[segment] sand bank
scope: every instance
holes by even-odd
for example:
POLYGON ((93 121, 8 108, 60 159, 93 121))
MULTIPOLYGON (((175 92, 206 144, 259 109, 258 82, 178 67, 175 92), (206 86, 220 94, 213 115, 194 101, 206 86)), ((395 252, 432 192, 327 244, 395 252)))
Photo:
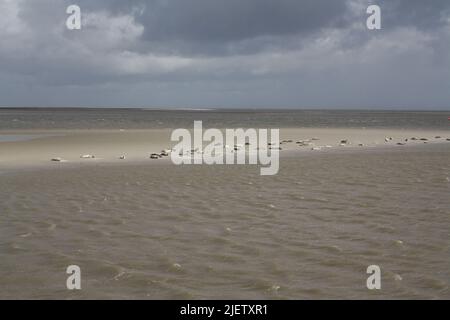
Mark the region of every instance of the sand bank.
MULTIPOLYGON (((106 163, 155 162, 164 160, 150 161, 150 155, 172 147, 177 143, 170 141, 171 129, 150 129, 148 130, 54 130, 0 131, 0 137, 4 137, 0 142, 0 168, 4 169, 78 164, 83 165, 106 163), (64 162, 55 163, 50 160, 57 158, 64 162)), ((318 153, 346 149, 363 151, 371 148, 382 147, 392 147, 401 148, 420 145, 441 143, 450 145, 450 131, 426 130, 370 129, 314 128, 280 128, 281 156, 287 152, 313 152, 318 153)))

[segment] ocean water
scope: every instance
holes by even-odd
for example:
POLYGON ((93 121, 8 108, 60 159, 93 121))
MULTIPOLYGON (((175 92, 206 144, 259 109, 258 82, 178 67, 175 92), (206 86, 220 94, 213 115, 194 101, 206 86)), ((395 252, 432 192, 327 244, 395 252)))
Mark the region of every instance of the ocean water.
POLYGON ((349 128, 347 127, 423 129, 450 129, 450 112, 445 112, 365 111, 293 110, 268 110, 264 111, 246 110, 198 110, 194 111, 184 110, 175 110, 169 111, 142 109, 69 109, 65 108, 45 109, 0 109, 0 130, 5 129, 25 130, 34 129, 117 129, 186 128, 192 127, 194 120, 203 120, 205 126, 216 128, 234 128, 238 127, 257 128, 313 127, 349 128))
POLYGON ((258 298, 277 299, 450 299, 450 149, 435 144, 416 148, 297 156, 287 156, 281 163, 280 173, 273 177, 262 177, 255 166, 174 166, 168 163, 153 165, 116 165, 9 173, 0 177, 0 298, 62 299, 111 298, 140 299, 254 299, 258 298), (66 291, 67 265, 79 265, 82 271, 82 291, 66 291), (371 291, 366 288, 366 267, 376 264, 382 269, 382 290, 371 291))
POLYGON ((0 142, 9 142, 26 141, 43 137, 48 136, 46 135, 26 135, 22 134, 18 135, 6 134, 0 134, 0 142))
MULTIPOLYGON (((258 166, 175 166, 167 162, 147 164, 97 164, 90 166, 55 167, 0 172, 0 299, 115 299, 362 299, 450 299, 450 143, 323 153, 282 154, 279 175, 260 177, 258 166), (66 268, 70 265, 79 265, 82 273, 82 291, 66 290, 66 268), (382 271, 381 290, 367 290, 368 265, 378 265, 382 271)), ((192 127, 193 120, 203 120, 209 127, 351 127, 449 129, 446 112, 395 112, 317 111, 249 112, 213 111, 81 110, 1 110, 0 114, 0 129, 16 130, 43 129, 59 129, 192 127)))

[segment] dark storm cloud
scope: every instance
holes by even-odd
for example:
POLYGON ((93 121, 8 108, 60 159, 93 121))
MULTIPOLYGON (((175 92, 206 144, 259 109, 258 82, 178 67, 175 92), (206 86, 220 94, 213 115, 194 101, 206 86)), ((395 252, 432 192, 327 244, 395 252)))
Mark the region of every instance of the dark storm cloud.
POLYGON ((0 0, 3 18, 0 22, 0 105, 67 105, 140 106, 144 105, 197 106, 381 107, 450 107, 450 51, 450 0, 377 0, 127 0, 0 0), (65 8, 71 4, 78 4, 83 10, 83 27, 81 31, 68 31, 65 27, 65 8), (365 29, 366 9, 369 4, 379 4, 382 10, 382 30, 373 32, 365 29))
MULTIPOLYGON (((351 22, 355 17, 349 13, 348 4, 352 1, 334 0, 203 0, 127 0, 109 0, 93 1, 84 0, 78 1, 85 9, 106 10, 114 14, 135 12, 137 21, 145 26, 144 40, 167 42, 175 41, 200 43, 219 42, 237 42, 263 36, 279 36, 314 33, 318 30, 329 27, 344 27, 351 22), (142 14, 136 14, 135 8, 144 8, 142 14)), ((383 18, 386 27, 393 26, 411 26, 430 29, 442 26, 450 14, 450 0, 435 0, 431 1, 417 0, 362 0, 357 2, 365 4, 360 14, 364 15, 366 7, 371 4, 378 4, 382 8, 383 18)))
MULTIPOLYGON (((239 53, 248 54, 263 50, 269 46, 284 47, 291 47, 292 36, 299 36, 306 37, 328 27, 343 27, 349 22, 347 1, 313 0, 202 0, 134 0, 128 1, 108 0, 94 1, 81 0, 77 3, 86 10, 105 10, 115 15, 120 14, 133 14, 138 22, 145 27, 144 33, 141 39, 141 50, 146 50, 151 46, 151 51, 193 55, 226 55, 239 53)), ((298 45, 299 39, 295 39, 298 45)))
POLYGON ((314 31, 321 28, 341 23, 347 9, 347 1, 313 0, 225 0, 160 0, 136 1, 98 1, 94 3, 90 1, 81 1, 88 8, 106 8, 112 13, 125 12, 131 12, 133 8, 145 8, 142 15, 138 15, 138 21, 146 27, 145 38, 152 40, 176 40, 200 42, 221 41, 239 41, 260 36, 290 34, 314 31))
POLYGON ((201 42, 225 42, 240 41, 261 36, 287 35, 298 33, 307 33, 324 27, 336 25, 345 12, 346 4, 342 1, 316 0, 299 1, 295 0, 229 0, 225 1, 209 0, 176 0, 165 2, 157 2, 156 6, 146 11, 140 19, 146 26, 145 38, 151 40, 172 40, 201 42))
POLYGON ((385 27, 394 26, 411 26, 422 29, 431 30, 438 28, 446 24, 446 20, 450 17, 450 1, 446 0, 434 0, 430 1, 422 0, 380 0, 382 1, 375 1, 383 8, 385 27))

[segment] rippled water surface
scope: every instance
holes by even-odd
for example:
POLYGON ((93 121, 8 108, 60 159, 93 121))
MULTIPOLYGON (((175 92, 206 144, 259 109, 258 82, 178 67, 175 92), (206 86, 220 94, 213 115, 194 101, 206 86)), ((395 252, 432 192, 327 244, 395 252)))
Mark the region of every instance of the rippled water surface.
POLYGON ((0 178, 0 298, 138 298, 151 299, 258 298, 281 299, 339 298, 449 298, 450 260, 450 148, 446 145, 386 151, 349 152, 316 155, 288 156, 281 159, 281 171, 276 177, 262 177, 255 166, 192 166, 176 167, 168 163, 153 165, 109 165, 71 169, 3 173, 0 178), (65 268, 73 263, 82 268, 82 291, 70 292, 65 289, 65 268), (366 267, 373 263, 382 268, 382 290, 374 292, 366 289, 366 267))
POLYGON ((219 110, 199 111, 177 110, 169 111, 141 109, 70 109, 66 108, 42 109, 0 109, 0 129, 115 129, 119 128, 132 129, 165 128, 190 128, 194 120, 202 120, 205 126, 216 128, 225 128, 248 127, 258 128, 303 127, 329 127, 338 128, 358 127, 377 128, 450 129, 449 112, 364 111, 358 110, 353 111, 309 110, 267 110, 263 111, 247 110, 219 110))

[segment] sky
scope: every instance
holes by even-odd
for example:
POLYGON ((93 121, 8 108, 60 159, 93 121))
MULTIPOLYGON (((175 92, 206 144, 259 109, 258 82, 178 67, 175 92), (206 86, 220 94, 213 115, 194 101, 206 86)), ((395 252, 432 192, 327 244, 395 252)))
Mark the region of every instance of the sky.
POLYGON ((0 0, 0 106, 35 107, 83 107, 212 108, 392 109, 450 110, 450 0, 440 0, 197 0, 0 0), (68 30, 66 7, 74 4, 81 8, 82 30, 68 30), (381 30, 368 30, 366 8, 373 3, 381 7, 381 30))

